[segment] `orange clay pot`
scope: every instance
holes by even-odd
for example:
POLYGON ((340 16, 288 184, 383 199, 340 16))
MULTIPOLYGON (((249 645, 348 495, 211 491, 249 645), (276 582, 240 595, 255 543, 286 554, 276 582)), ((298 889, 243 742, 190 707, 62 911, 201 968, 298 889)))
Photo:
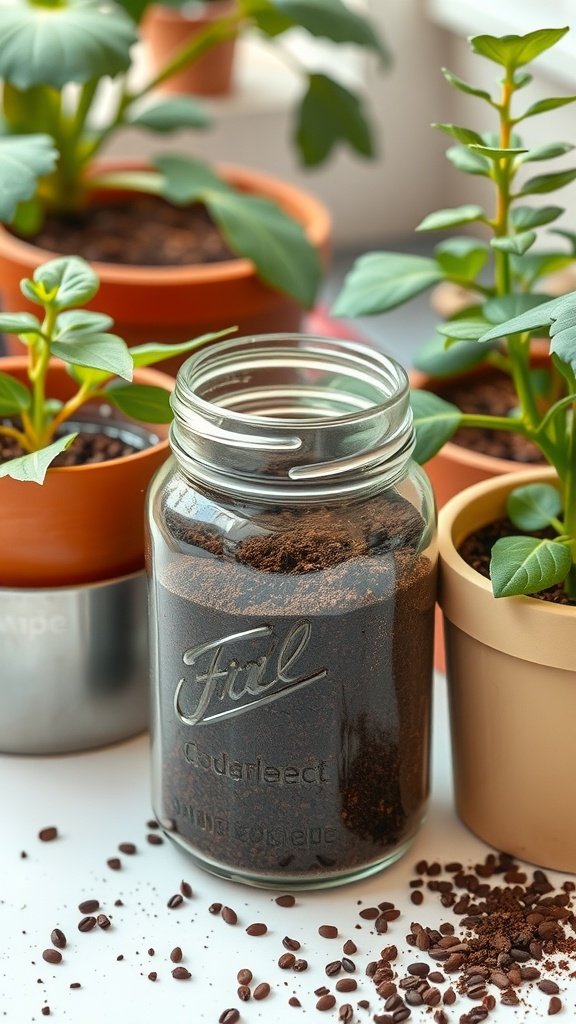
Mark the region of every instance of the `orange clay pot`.
MULTIPOLYGON (((141 27, 141 37, 146 44, 152 75, 159 73, 181 49, 214 21, 234 11, 235 4, 229 0, 221 0, 221 2, 211 2, 199 8, 198 12, 189 14, 158 4, 151 5, 146 12, 141 27)), ((222 96, 231 94, 235 47, 235 38, 216 45, 187 67, 161 85, 161 91, 173 93, 190 93, 203 96, 222 96)))
MULTIPOLYGON (((160 438, 157 443, 135 454, 100 463, 75 467, 49 468, 43 485, 0 477, 0 587, 56 587, 95 582, 119 577, 142 569, 144 564, 144 499, 149 480, 168 454, 167 425, 155 425, 146 428, 160 438)), ((54 359, 49 369, 47 391, 50 396, 65 399, 74 392, 74 385, 63 363, 54 359)), ((137 383, 153 384, 171 390, 174 379, 155 370, 141 369, 134 372, 137 383)), ((26 360, 22 357, 0 358, 0 370, 25 381, 26 360)))
MULTIPOLYGON (((237 258, 218 263, 180 267, 143 267, 100 262, 91 262, 100 280, 99 292, 89 307, 107 312, 115 321, 115 331, 130 344, 153 342, 179 343, 204 333, 237 326, 239 335, 299 331, 304 313, 296 300, 260 282, 249 259, 237 258)), ((247 192, 261 195, 273 200, 304 225, 309 239, 327 262, 331 224, 328 212, 321 202, 303 190, 264 174, 238 168, 219 167, 227 180, 247 192)), ((0 285, 5 311, 28 308, 18 286, 21 278, 30 276, 39 264, 57 255, 18 238, 0 226, 0 285)), ((143 164, 108 163, 99 165, 101 170, 142 169, 143 164)), ((162 371, 175 374, 183 359, 166 360, 161 365, 162 371)), ((7 338, 9 353, 21 354, 24 348, 16 338, 7 338)))

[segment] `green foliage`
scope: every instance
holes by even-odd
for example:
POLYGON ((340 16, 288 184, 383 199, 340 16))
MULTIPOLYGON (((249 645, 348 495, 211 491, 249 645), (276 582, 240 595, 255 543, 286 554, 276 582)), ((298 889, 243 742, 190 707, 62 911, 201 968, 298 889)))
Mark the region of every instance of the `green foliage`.
MULTIPOLYGON (((197 99, 181 96, 151 101, 154 90, 217 45, 255 29, 286 58, 287 66, 305 81, 295 108, 295 126, 291 136, 304 166, 322 165, 341 144, 368 159, 375 153, 373 133, 360 93, 323 74, 311 72, 281 46, 283 34, 295 28, 338 45, 355 46, 378 56, 381 64, 388 62, 388 52, 369 18, 339 0, 235 0, 228 9, 219 10, 210 24, 177 51, 159 72, 135 89, 131 75, 138 26, 150 0, 60 0, 51 4, 48 18, 45 4, 32 0, 15 0, 0 4, 0 116, 13 139, 0 141, 0 220, 13 224, 21 235, 34 235, 40 228, 46 209, 63 213, 83 207, 92 189, 113 187, 113 177, 92 174, 94 160, 118 130, 132 127, 158 133, 207 128, 211 119, 205 107, 197 99), (118 97, 104 106, 100 96, 109 79, 115 79, 118 97)), ((225 230, 235 244, 249 244, 240 254, 253 260, 258 273, 269 283, 309 306, 319 280, 318 261, 312 246, 298 226, 288 231, 278 206, 241 203, 241 196, 225 230), (274 256, 265 274, 261 254, 263 236, 278 238, 274 256), (314 267, 305 288, 301 278, 314 267)), ((133 174, 130 188, 167 195, 171 184, 158 182, 158 171, 133 174)), ((226 218, 223 207, 233 206, 230 199, 218 202, 219 215, 226 218)))
POLYGON ((0 477, 9 476, 16 480, 42 483, 53 460, 72 443, 76 434, 62 434, 62 426, 86 403, 105 400, 130 417, 149 423, 165 423, 172 419, 168 392, 163 388, 132 383, 133 368, 192 351, 229 331, 210 334, 173 346, 148 344, 130 349, 122 339, 107 330, 114 324, 107 314, 80 308, 97 294, 100 282, 91 266, 79 257, 61 257, 37 267, 32 278, 20 282, 23 294, 42 309, 42 318, 26 313, 0 313, 0 331, 17 333, 28 349, 27 383, 23 383, 4 372, 0 372, 0 434, 16 439, 26 454, 0 464, 0 477), (64 361, 78 388, 66 402, 56 401, 46 393, 48 367, 53 356, 64 361))
POLYGON ((533 249, 541 228, 557 221, 565 211, 560 207, 527 205, 526 196, 544 195, 574 183, 576 168, 566 168, 519 179, 531 163, 562 158, 573 150, 572 143, 555 142, 526 147, 515 129, 518 124, 573 102, 576 97, 547 97, 516 111, 517 93, 529 84, 532 76, 523 69, 566 34, 566 27, 500 37, 481 35, 470 40, 473 52, 501 66, 496 96, 444 70, 449 85, 490 107, 498 130, 484 135, 473 128, 444 122, 434 125, 457 143, 447 150, 447 159, 461 172, 486 178, 494 194, 485 209, 473 203, 428 214, 417 227, 418 231, 449 230, 460 225, 477 225, 489 239, 452 237, 437 245, 432 258, 373 252, 358 259, 348 275, 333 311, 338 315, 355 316, 380 313, 399 305, 440 281, 455 283, 470 292, 470 309, 437 327, 436 335, 419 350, 414 364, 435 377, 450 376, 489 360, 510 373, 517 399, 515 412, 507 417, 463 413, 432 393, 415 391, 412 398, 417 439, 416 456, 423 463, 441 449, 460 425, 516 432, 534 443, 557 472, 561 491, 536 485, 510 497, 510 516, 521 530, 552 528, 558 538, 504 538, 495 545, 491 570, 495 596, 533 592, 561 582, 576 599, 576 292, 559 299, 545 293, 545 277, 576 259, 576 233, 555 227, 552 232, 570 244, 570 251, 533 249), (550 336, 550 361, 545 373, 532 371, 531 339, 534 334, 550 336))

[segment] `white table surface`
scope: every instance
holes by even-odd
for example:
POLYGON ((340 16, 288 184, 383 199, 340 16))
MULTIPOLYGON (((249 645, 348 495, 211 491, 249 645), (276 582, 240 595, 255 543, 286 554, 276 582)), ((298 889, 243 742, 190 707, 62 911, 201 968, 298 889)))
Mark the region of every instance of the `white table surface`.
MULTIPOLYGON (((387 942, 396 943, 401 953, 400 968, 423 957, 407 946, 405 936, 413 919, 432 926, 457 919, 429 892, 421 908, 410 904, 408 884, 418 859, 476 863, 490 851, 457 820, 452 807, 447 719, 444 679, 436 678, 433 750, 433 791, 427 820, 409 853, 393 867, 365 881, 322 892, 297 893, 294 908, 277 907, 274 893, 216 879, 193 866, 185 853, 167 840, 155 847, 146 842, 150 809, 148 740, 145 736, 101 751, 61 758, 0 757, 1 830, 0 851, 0 1021, 19 1024, 47 1019, 75 1024, 143 1024, 169 1021, 173 1024, 215 1024, 226 1007, 240 1008, 242 1024, 338 1021, 338 1007, 347 1000, 355 1007, 354 1022, 368 1022, 384 1007, 364 969, 387 942), (313 989, 326 984, 333 992, 336 979, 326 977, 325 964, 340 957, 347 937, 355 941, 358 991, 340 995, 333 1011, 319 1013, 313 989), (360 909, 389 899, 403 912, 384 937, 376 935, 371 922, 358 917, 360 909), (95 896, 112 920, 111 929, 79 933, 79 902, 95 896), (236 972, 243 967, 251 968, 255 983, 267 980, 273 988, 267 1000, 242 1003, 237 996, 236 972), (310 970, 300 974, 278 969, 284 935, 298 939, 310 970), (53 966, 41 959, 54 926, 64 930, 68 940, 61 964, 53 966), (169 953, 178 944, 182 949, 191 980, 174 980, 169 953), (236 909, 239 924, 231 926, 207 911, 215 900, 236 909), (193 897, 175 910, 166 906, 184 878, 193 886, 193 897), (256 921, 266 922, 269 931, 262 937, 248 937, 244 928, 256 921), (40 842, 38 830, 51 824, 58 827, 59 837, 54 842, 40 842), (338 939, 320 938, 317 927, 325 923, 338 925, 338 939), (119 842, 134 842, 139 850, 133 857, 118 853, 119 842), (121 871, 109 870, 107 858, 121 857, 121 871), (295 993, 303 1008, 292 1008, 287 1001, 295 993), (370 1009, 357 1009, 358 999, 369 999, 370 1009), (150 971, 157 971, 158 981, 147 980, 150 971), (40 1011, 49 1005, 50 1017, 40 1011)), ((488 1019, 515 1024, 547 1019, 548 997, 529 984, 521 988, 522 1006, 498 1008, 488 1019)), ((564 1008, 556 1019, 576 1021, 576 980, 560 982, 564 1008)), ((462 996, 454 1007, 446 1008, 452 1023, 475 1005, 462 996)), ((420 1007, 412 1011, 412 1021, 433 1021, 433 1012, 420 1007)))

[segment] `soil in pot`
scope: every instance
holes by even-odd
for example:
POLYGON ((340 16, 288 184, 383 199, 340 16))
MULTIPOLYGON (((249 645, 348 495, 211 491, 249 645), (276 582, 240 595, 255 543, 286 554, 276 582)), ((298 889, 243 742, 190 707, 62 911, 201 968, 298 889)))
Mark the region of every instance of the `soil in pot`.
MULTIPOLYGON (((501 538, 518 535, 518 529, 508 518, 504 517, 491 522, 466 537, 458 549, 459 553, 466 563, 486 578, 489 578, 489 569, 492 546, 501 538)), ((576 606, 576 602, 568 597, 560 584, 532 596, 537 599, 567 605, 576 606)), ((531 536, 543 539, 554 539, 557 535, 550 529, 531 532, 531 536)))
MULTIPOLYGON (((74 432, 77 428, 81 431, 68 449, 58 455, 51 465, 55 467, 67 467, 94 464, 128 456, 144 449, 150 443, 156 442, 157 438, 140 431, 116 428, 110 433, 103 432, 97 424, 91 424, 92 429, 88 430, 87 425, 68 422, 66 432, 74 432)), ((13 438, 0 436, 0 463, 27 454, 21 445, 13 438)))
POLYGON ((80 254, 87 260, 138 266, 182 266, 220 262, 235 258, 203 204, 177 207, 156 196, 132 196, 129 202, 106 202, 66 216, 48 215, 41 230, 31 241, 36 245, 51 252, 67 255, 80 254))

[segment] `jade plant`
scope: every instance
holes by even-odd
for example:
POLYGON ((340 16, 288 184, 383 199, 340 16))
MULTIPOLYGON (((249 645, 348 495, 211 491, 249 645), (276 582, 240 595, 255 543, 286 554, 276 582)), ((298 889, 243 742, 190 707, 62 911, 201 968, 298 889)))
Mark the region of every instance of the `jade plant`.
MULTIPOLYGON (((149 172, 104 173, 94 161, 119 129, 136 128, 158 133, 207 128, 211 120, 205 107, 191 96, 158 97, 157 88, 222 40, 255 30, 274 45, 294 26, 338 44, 353 44, 386 59, 386 49, 368 18, 337 0, 239 0, 142 84, 134 84, 134 47, 138 40, 138 23, 150 0, 63 0, 17 0, 0 6, 0 132, 30 136, 29 153, 37 133, 49 134, 58 153, 56 168, 50 173, 37 160, 29 162, 29 172, 38 174, 35 190, 25 203, 19 203, 11 224, 18 234, 35 235, 47 210, 64 215, 84 207, 93 191, 123 187, 160 195, 178 206, 198 202, 205 205, 234 253, 251 258, 260 277, 270 285, 295 296, 304 306, 311 306, 320 280, 320 262, 302 227, 271 201, 234 191, 206 162, 172 154, 155 157, 149 172), (103 97, 103 87, 109 87, 114 82, 114 94, 103 97)), ((307 81, 297 111, 294 140, 304 165, 320 165, 341 142, 350 145, 355 152, 369 158, 374 152, 372 133, 359 95, 325 73, 312 73, 287 54, 291 66, 307 81)))
POLYGON ((27 348, 26 382, 0 370, 0 437, 12 438, 23 453, 0 464, 0 476, 42 484, 50 464, 73 443, 78 431, 66 431, 66 423, 87 403, 106 403, 130 418, 146 423, 168 423, 171 419, 169 392, 160 387, 132 382, 134 368, 146 366, 165 358, 191 351, 228 333, 224 331, 208 334, 174 346, 147 344, 129 348, 121 338, 109 331, 114 322, 107 314, 83 308, 97 293, 100 281, 91 266, 80 257, 62 257, 45 262, 35 270, 32 278, 20 281, 23 295, 42 310, 39 316, 29 312, 0 313, 0 331, 16 333, 27 348), (73 393, 65 402, 47 394, 47 373, 52 358, 64 360, 74 383, 73 393))

